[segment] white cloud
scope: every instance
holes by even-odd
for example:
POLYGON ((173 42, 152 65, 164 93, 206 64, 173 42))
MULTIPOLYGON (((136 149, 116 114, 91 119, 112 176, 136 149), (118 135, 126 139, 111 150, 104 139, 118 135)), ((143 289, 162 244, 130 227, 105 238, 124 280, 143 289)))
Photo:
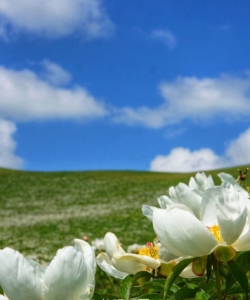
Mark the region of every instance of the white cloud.
POLYGON ((159 85, 159 90, 164 101, 159 107, 152 108, 146 107, 133 108, 129 107, 124 107, 117 111, 113 121, 133 125, 139 124, 147 127, 156 128, 176 124, 188 119, 194 121, 205 121, 217 117, 226 120, 231 120, 232 118, 249 117, 250 113, 250 76, 246 72, 245 76, 239 77, 235 77, 223 75, 218 78, 210 78, 180 77, 171 82, 164 82, 159 85))
POLYGON ((186 148, 179 147, 173 149, 169 154, 165 156, 159 155, 155 157, 152 161, 150 165, 150 170, 152 171, 181 172, 185 172, 203 170, 215 169, 219 167, 218 163, 220 163, 220 158, 210 149, 202 149, 194 151, 193 152, 186 148))
POLYGON ((244 132, 235 140, 231 141, 226 150, 226 155, 225 153, 226 159, 230 161, 232 165, 242 165, 248 163, 250 163, 250 128, 244 132))
MULTIPOLYGON (((108 113, 103 103, 102 103, 89 94, 86 89, 77 86, 70 89, 55 86, 38 77, 35 73, 29 70, 25 70, 17 71, 0 67, 0 118, 5 118, 17 121, 27 121, 37 119, 61 119, 80 118, 82 119, 100 117, 104 116, 108 113)), ((62 70, 58 70, 53 75, 57 74, 54 78, 62 78, 58 75, 62 70)))
POLYGON ((177 43, 176 38, 170 30, 166 29, 157 29, 159 30, 154 30, 151 34, 151 38, 158 40, 164 43, 167 47, 167 48, 171 50, 175 48, 176 44, 177 43))
POLYGON ((42 77, 48 82, 54 85, 64 85, 68 84, 71 80, 71 75, 60 66, 48 60, 44 60, 41 64, 44 69, 44 72, 42 73, 42 77))
POLYGON ((80 32, 89 38, 104 37, 109 35, 114 31, 114 26, 105 11, 102 4, 103 0, 44 0, 40 1, 28 0, 0 0, 0 32, 2 36, 6 38, 7 35, 12 33, 21 31, 35 34, 44 35, 50 37, 59 37, 68 35, 76 31, 80 32))
POLYGON ((12 136, 15 132, 16 131, 16 127, 14 123, 6 120, 0 119, 0 167, 18 169, 22 167, 24 163, 22 159, 14 154, 15 148, 16 148, 16 144, 12 136))
POLYGON ((183 172, 202 171, 235 166, 244 165, 250 163, 250 128, 244 132, 236 139, 231 141, 226 150, 224 154, 220 156, 216 154, 213 150, 208 148, 191 151, 187 148, 180 147, 172 149, 170 153, 165 156, 163 155, 158 155, 151 161, 150 168, 151 171, 169 172, 183 172))

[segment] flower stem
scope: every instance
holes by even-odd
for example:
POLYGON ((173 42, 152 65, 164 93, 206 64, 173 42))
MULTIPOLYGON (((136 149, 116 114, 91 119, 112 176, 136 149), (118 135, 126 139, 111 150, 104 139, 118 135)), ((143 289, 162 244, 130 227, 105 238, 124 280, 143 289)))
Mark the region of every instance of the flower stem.
POLYGON ((218 300, 222 300, 221 285, 221 280, 219 272, 219 263, 215 258, 213 261, 213 265, 215 273, 215 276, 216 284, 218 300))

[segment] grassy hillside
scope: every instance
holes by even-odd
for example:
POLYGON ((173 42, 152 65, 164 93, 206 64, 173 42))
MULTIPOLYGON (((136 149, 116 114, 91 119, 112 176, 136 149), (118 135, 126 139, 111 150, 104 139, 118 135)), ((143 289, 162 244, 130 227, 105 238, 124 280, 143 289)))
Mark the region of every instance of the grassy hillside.
MULTIPOLYGON (((148 220, 141 214, 141 208, 143 204, 157 205, 157 197, 167 193, 168 188, 181 182, 188 183, 189 178, 195 174, 179 174, 123 171, 81 172, 28 172, 0 169, 0 248, 8 246, 18 250, 27 256, 32 257, 41 263, 50 261, 58 249, 66 245, 71 245, 74 238, 80 238, 84 235, 88 236, 90 240, 103 237, 108 230, 116 234, 125 247, 133 243, 143 243, 153 240, 154 236, 152 227, 148 220)), ((237 178, 238 173, 236 168, 224 170, 237 178)), ((216 175, 220 170, 206 173, 212 174, 216 183, 220 182, 216 175)))

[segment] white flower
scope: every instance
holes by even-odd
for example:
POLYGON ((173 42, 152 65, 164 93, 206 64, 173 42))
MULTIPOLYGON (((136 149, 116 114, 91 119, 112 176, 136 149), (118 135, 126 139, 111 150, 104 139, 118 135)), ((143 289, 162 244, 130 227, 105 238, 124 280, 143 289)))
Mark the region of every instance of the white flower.
POLYGON ((114 277, 122 279, 126 277, 129 274, 134 274, 140 271, 152 271, 152 269, 157 269, 160 265, 160 261, 152 257, 145 255, 134 254, 130 253, 126 253, 120 245, 118 239, 113 233, 109 232, 104 236, 104 242, 106 253, 100 253, 97 257, 97 263, 101 269, 105 271, 108 274, 114 277))
POLYGON ((7 298, 0 299, 15 300, 56 300, 60 299, 67 300, 92 299, 95 285, 95 275, 96 265, 94 253, 89 244, 83 240, 75 239, 75 247, 68 246, 58 250, 56 255, 47 268, 44 268, 32 260, 24 258, 22 254, 10 248, 6 248, 0 251, 0 283, 7 298))
POLYGON ((199 181, 193 179, 189 185, 179 185, 175 188, 171 188, 170 197, 163 196, 165 208, 158 208, 147 206, 143 206, 143 212, 153 223, 154 230, 164 249, 165 261, 169 261, 179 258, 196 257, 208 255, 212 252, 219 246, 231 246, 238 251, 245 251, 250 250, 250 222, 249 213, 247 206, 249 201, 247 192, 237 184, 228 183, 226 176, 220 174, 224 181, 221 186, 213 186, 212 180, 205 177, 199 174, 199 181))
POLYGON ((200 217, 200 205, 202 200, 202 196, 205 191, 209 188, 213 188, 214 184, 213 180, 211 176, 206 177, 205 173, 197 173, 194 179, 192 176, 189 182, 189 186, 183 183, 179 183, 176 187, 169 187, 169 197, 164 195, 158 198, 158 202, 161 208, 165 208, 170 205, 178 203, 183 204, 189 207, 198 218, 200 217))
POLYGON ((102 238, 97 238, 95 239, 91 242, 91 243, 93 250, 96 251, 96 250, 100 251, 105 249, 104 246, 104 239, 102 238))
POLYGON ((130 253, 138 254, 139 250, 143 248, 144 246, 145 248, 145 245, 141 245, 136 243, 133 244, 128 246, 127 248, 127 252, 130 253))

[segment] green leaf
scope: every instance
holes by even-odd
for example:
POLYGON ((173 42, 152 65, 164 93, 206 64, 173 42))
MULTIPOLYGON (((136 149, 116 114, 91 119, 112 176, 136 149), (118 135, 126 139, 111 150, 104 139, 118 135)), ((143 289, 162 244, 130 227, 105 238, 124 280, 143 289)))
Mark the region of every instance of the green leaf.
POLYGON ((140 286, 144 284, 146 282, 147 282, 153 277, 151 273, 145 271, 141 271, 141 272, 136 273, 133 278, 132 283, 133 286, 139 285, 140 286))
POLYGON ((186 287, 185 288, 179 289, 174 295, 171 299, 174 300, 187 300, 185 299, 190 298, 195 299, 195 297, 196 293, 200 290, 196 287, 195 289, 191 289, 186 287))
MULTIPOLYGON (((236 299, 246 299, 239 296, 243 295, 242 296, 245 294, 240 286, 235 286, 233 287, 232 288, 228 293, 229 294, 224 295, 223 298, 224 299, 228 299, 228 297, 226 296, 231 295, 237 295, 236 299)), ((217 299, 217 297, 215 294, 214 297, 209 298, 209 300, 213 300, 217 299)), ((248 294, 250 293, 250 289, 248 289, 248 294)), ((222 292, 224 292, 223 290, 222 292)))
POLYGON ((206 293, 204 291, 200 291, 196 293, 195 299, 198 300, 207 300, 207 298, 208 298, 206 293))
MULTIPOLYGON (((162 300, 162 294, 144 294, 137 297, 132 298, 134 299, 143 300, 162 300)), ((132 300, 131 298, 130 300, 132 300)))
POLYGON ((237 256, 235 260, 245 271, 246 272, 250 271, 250 251, 246 252, 240 252, 238 256, 237 256))
POLYGON ((208 282, 206 281, 201 281, 198 285, 200 288, 202 290, 208 294, 213 293, 215 290, 216 292, 216 284, 214 280, 209 280, 208 282))
POLYGON ((134 287, 140 287, 145 285, 150 281, 153 276, 151 273, 144 271, 143 271, 136 273, 134 276, 130 275, 125 278, 122 282, 120 288, 120 294, 123 299, 124 300, 129 300, 131 292, 134 287))
MULTIPOLYGON (((250 251, 246 252, 240 252, 237 256, 235 260, 241 267, 245 272, 248 272, 250 269, 250 251)), ((232 272, 228 272, 228 274, 226 280, 226 287, 225 292, 226 296, 228 294, 230 289, 236 281, 236 279, 233 275, 232 272)))
POLYGON ((246 275, 242 267, 235 261, 229 261, 228 264, 229 268, 236 280, 237 280, 244 291, 246 295, 246 299, 248 299, 248 280, 246 275))
POLYGON ((153 279, 155 280, 151 280, 147 282, 146 282, 142 285, 140 286, 143 288, 145 287, 149 289, 153 289, 156 293, 156 291, 161 293, 162 295, 164 290, 165 279, 153 279))
POLYGON ((121 284, 120 289, 120 294, 123 300, 129 300, 130 298, 130 293, 132 286, 132 282, 133 278, 130 274, 129 276, 125 277, 121 284))
POLYGON ((94 294, 92 299, 95 300, 106 300, 104 299, 113 300, 117 300, 117 296, 105 295, 99 295, 95 293, 94 294))
POLYGON ((180 262, 174 267, 169 275, 166 280, 164 290, 164 299, 166 299, 168 293, 172 285, 182 271, 191 263, 192 263, 193 259, 191 258, 192 259, 187 259, 183 260, 180 262))

